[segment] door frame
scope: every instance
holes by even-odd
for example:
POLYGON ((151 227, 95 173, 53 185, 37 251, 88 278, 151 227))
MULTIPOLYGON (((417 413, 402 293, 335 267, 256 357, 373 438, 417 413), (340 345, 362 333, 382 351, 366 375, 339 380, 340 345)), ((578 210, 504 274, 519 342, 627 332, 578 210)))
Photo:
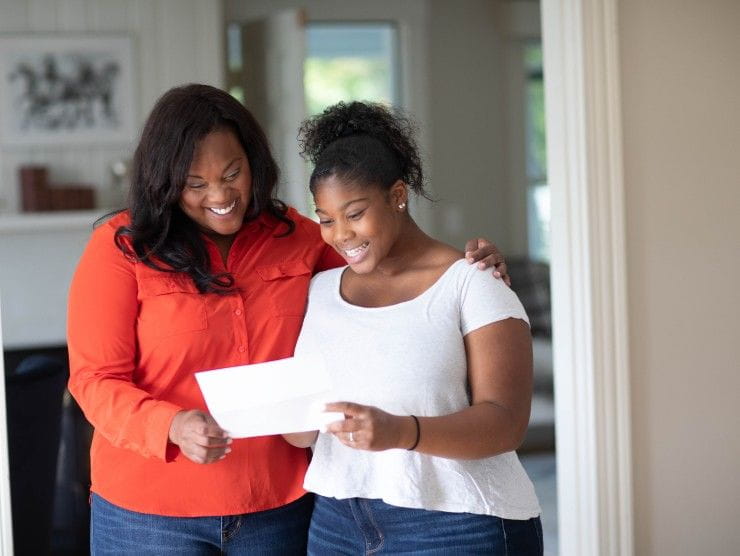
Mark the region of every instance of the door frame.
POLYGON ((551 189, 551 256, 558 504, 560 553, 571 556, 626 555, 634 553, 628 331, 620 83, 616 0, 541 0, 547 136, 548 178, 551 189))

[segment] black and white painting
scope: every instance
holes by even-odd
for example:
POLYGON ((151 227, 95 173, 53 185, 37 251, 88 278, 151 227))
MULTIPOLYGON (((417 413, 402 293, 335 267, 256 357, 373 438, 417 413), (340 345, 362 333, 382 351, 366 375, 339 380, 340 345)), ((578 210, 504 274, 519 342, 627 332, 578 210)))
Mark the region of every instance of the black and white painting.
POLYGON ((128 37, 12 37, 0 37, 0 123, 2 127, 2 142, 7 145, 31 145, 68 143, 129 142, 133 136, 131 42, 128 37))

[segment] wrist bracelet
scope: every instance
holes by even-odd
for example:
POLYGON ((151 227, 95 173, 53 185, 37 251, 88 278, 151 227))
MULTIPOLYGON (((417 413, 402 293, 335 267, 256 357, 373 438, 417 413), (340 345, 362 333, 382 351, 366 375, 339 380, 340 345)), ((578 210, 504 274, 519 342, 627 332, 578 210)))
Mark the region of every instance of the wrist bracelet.
POLYGON ((411 447, 406 449, 409 451, 413 451, 418 446, 420 439, 420 424, 418 418, 414 415, 410 415, 414 420, 416 427, 416 437, 415 441, 411 447))

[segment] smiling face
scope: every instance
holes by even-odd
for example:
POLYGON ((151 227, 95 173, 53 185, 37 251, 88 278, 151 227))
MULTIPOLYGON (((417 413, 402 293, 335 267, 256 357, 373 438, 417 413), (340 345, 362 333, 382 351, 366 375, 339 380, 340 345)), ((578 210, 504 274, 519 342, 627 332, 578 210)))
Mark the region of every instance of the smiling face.
POLYGON ((202 231, 218 241, 234 237, 241 227, 251 198, 252 180, 248 158, 234 132, 230 130, 218 130, 210 133, 200 141, 196 147, 185 185, 182 191, 179 204, 184 213, 194 221, 202 231))
POLYGON ((316 185, 314 198, 323 240, 334 248, 347 262, 356 273, 365 274, 374 271, 382 261, 393 254, 395 246, 407 216, 405 212, 406 192, 405 185, 400 180, 388 191, 375 186, 365 186, 344 182, 335 176, 329 176, 316 185), (398 208, 403 203, 405 208, 398 208))

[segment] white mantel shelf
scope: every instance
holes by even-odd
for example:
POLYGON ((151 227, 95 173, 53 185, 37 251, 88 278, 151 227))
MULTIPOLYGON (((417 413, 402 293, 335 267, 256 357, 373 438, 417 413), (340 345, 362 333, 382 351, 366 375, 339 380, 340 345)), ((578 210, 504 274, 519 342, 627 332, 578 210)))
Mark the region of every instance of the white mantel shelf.
POLYGON ((2 297, 3 343, 5 349, 33 346, 56 346, 65 344, 67 292, 78 261, 93 231, 93 222, 108 212, 104 209, 79 211, 61 211, 30 213, 0 213, 0 293, 2 297))
POLYGON ((91 230, 93 223, 100 217, 108 212, 104 210, 86 210, 84 211, 66 211, 4 214, 0 214, 0 235, 39 233, 45 233, 58 231, 91 230))

